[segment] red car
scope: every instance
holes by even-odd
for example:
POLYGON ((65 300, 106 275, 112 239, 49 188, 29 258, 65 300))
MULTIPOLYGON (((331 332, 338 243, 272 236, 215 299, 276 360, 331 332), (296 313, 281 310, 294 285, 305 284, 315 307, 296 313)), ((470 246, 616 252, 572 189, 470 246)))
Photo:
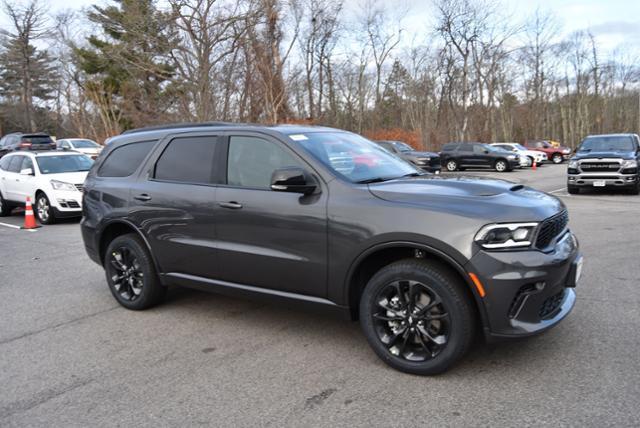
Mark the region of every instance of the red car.
POLYGON ((566 160, 570 159, 571 153, 571 149, 567 147, 562 146, 556 147, 547 141, 527 141, 523 144, 527 149, 532 150, 540 151, 546 153, 549 160, 550 160, 555 164, 559 164, 566 160))

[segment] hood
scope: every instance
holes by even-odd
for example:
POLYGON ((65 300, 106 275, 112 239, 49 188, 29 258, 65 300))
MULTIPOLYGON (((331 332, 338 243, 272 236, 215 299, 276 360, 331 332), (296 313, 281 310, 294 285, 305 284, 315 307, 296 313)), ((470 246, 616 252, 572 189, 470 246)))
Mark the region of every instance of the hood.
POLYGON ((577 152, 572 159, 576 160, 589 159, 616 158, 621 159, 636 159, 637 156, 635 152, 631 151, 604 151, 590 152, 584 151, 582 152, 577 152))
POLYGON ((431 158, 440 156, 439 153, 432 152, 418 151, 410 151, 406 152, 402 152, 402 155, 416 157, 427 157, 431 158))
POLYGON ((386 182, 369 184, 369 190, 375 197, 388 201, 416 205, 474 218, 485 218, 489 222, 541 221, 564 209, 564 205, 557 197, 518 184, 501 180, 462 177, 446 178, 435 176, 422 177, 393 180, 386 182))
POLYGON ((47 174, 43 174, 42 176, 50 180, 56 180, 73 184, 83 184, 89 171, 80 171, 78 172, 59 173, 47 174))

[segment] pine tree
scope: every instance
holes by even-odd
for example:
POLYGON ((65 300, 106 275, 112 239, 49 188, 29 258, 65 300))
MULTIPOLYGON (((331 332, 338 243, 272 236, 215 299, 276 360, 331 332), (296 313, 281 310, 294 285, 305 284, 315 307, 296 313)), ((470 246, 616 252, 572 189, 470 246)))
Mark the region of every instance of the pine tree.
POLYGON ((50 100, 58 78, 53 60, 46 50, 40 50, 35 47, 32 42, 46 35, 46 24, 44 10, 37 0, 34 0, 22 7, 5 2, 4 7, 13 27, 10 31, 3 31, 2 50, 0 54, 0 96, 13 105, 18 105, 24 114, 21 129, 33 132, 37 130, 35 120, 35 103, 50 100))
POLYGON ((105 7, 93 6, 88 15, 89 20, 100 28, 102 34, 89 36, 88 41, 89 47, 76 49, 80 69, 90 78, 86 85, 94 102, 100 104, 98 108, 106 110, 112 121, 116 115, 121 128, 137 127, 163 120, 163 113, 167 113, 171 107, 173 99, 170 80, 174 72, 170 57, 174 37, 168 32, 170 15, 157 10, 154 0, 114 0, 115 4, 105 7))

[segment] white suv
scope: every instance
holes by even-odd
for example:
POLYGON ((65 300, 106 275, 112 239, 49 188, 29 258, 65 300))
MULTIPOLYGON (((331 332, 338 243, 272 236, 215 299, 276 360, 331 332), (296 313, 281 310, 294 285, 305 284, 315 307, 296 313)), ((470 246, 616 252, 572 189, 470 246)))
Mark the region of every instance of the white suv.
POLYGON ((540 151, 530 150, 520 144, 516 143, 501 142, 499 143, 492 143, 491 145, 505 150, 515 152, 519 154, 521 159, 521 166, 532 166, 533 161, 535 160, 537 166, 541 165, 549 161, 546 153, 540 151), (527 164, 522 164, 523 160, 527 164))
POLYGON ((77 217, 82 215, 82 196, 83 184, 87 174, 93 163, 92 159, 83 154, 79 153, 53 151, 36 153, 32 152, 21 151, 9 153, 0 159, 0 216, 9 215, 14 207, 24 205, 28 196, 34 202, 34 211, 39 221, 44 224, 53 224, 57 218, 68 217, 77 217))
POLYGON ((67 138, 65 139, 60 139, 56 141, 57 148, 61 150, 67 150, 79 152, 85 154, 95 160, 104 147, 92 140, 79 138, 67 138))

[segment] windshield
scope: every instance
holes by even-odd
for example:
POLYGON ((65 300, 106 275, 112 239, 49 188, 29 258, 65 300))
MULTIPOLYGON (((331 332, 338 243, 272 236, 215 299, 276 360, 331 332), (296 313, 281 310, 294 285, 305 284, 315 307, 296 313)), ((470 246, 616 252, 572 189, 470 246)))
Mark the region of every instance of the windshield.
POLYGON ((520 144, 516 144, 512 147, 515 147, 516 149, 525 151, 528 150, 527 148, 520 144))
POLYGON ((395 146, 397 147, 399 151, 404 152, 413 151, 413 148, 407 144, 402 142, 394 142, 395 146))
POLYGON ((71 142, 75 148, 96 148, 100 147, 98 144, 90 140, 73 140, 71 142))
POLYGON ((88 171, 94 162, 88 157, 84 155, 61 155, 59 156, 44 156, 36 158, 40 172, 44 174, 66 173, 71 172, 88 171))
POLYGON ((32 145, 45 144, 51 144, 52 142, 51 138, 47 136, 22 136, 22 141, 28 142, 32 144, 32 145))
POLYGON ((608 137, 598 137, 588 138, 584 140, 579 149, 579 151, 634 151, 635 149, 632 138, 625 136, 612 136, 608 137))
POLYGON ((352 182, 382 181, 409 175, 420 174, 413 166, 388 152, 374 143, 358 135, 345 132, 313 132, 311 133, 291 135, 289 137, 300 144, 306 150, 330 169, 352 182))

